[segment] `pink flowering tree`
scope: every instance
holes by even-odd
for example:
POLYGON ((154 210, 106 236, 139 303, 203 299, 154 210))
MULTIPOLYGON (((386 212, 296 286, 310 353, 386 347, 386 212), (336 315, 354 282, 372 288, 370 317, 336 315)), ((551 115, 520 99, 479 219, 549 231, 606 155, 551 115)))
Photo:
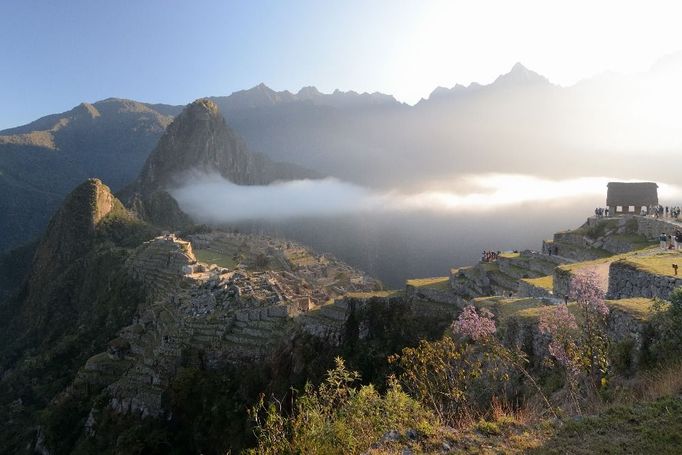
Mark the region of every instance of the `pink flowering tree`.
POLYGON ((468 305, 454 322, 451 327, 454 334, 477 345, 486 353, 501 363, 505 368, 519 372, 533 387, 546 404, 549 411, 557 417, 556 412, 535 380, 526 367, 528 360, 526 355, 520 349, 507 347, 495 336, 496 326, 493 313, 485 307, 477 311, 474 305, 468 305))
POLYGON ((569 297, 575 304, 575 310, 572 314, 566 304, 559 305, 551 311, 545 313, 540 317, 539 331, 550 336, 548 350, 554 361, 564 368, 568 385, 574 391, 581 382, 598 387, 606 384, 606 377, 608 366, 607 350, 608 342, 606 327, 609 310, 604 301, 604 292, 595 273, 591 271, 575 274, 571 281, 569 297))
POLYGON ((599 282, 598 276, 592 270, 578 274, 572 279, 569 297, 576 302, 579 311, 582 340, 584 349, 583 355, 584 361, 584 366, 595 385, 605 384, 608 365, 607 351, 608 347, 608 340, 606 328, 609 310, 604 300, 605 294, 599 282))
POLYGON ((496 332, 496 328, 492 312, 484 307, 479 313, 473 305, 467 305, 457 319, 452 325, 452 329, 454 333, 474 341, 486 339, 491 336, 496 332))
POLYGON ((551 310, 541 314, 539 325, 539 329, 542 334, 547 334, 551 337, 548 346, 549 353, 552 357, 553 361, 564 369, 566 382, 570 393, 573 397, 582 371, 582 365, 579 344, 579 329, 576 319, 565 304, 561 304, 551 310))

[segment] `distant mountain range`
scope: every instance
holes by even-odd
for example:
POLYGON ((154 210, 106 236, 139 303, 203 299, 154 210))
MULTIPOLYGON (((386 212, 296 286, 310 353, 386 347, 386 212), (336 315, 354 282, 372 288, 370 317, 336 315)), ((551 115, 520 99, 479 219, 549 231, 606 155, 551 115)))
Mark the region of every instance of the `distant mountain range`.
MULTIPOLYGON (((438 88, 414 106, 403 104, 390 95, 335 91, 325 95, 313 87, 304 87, 296 93, 272 90, 263 84, 225 96, 208 98, 219 108, 231 129, 251 151, 265 155, 275 162, 287 162, 323 175, 330 175, 367 186, 397 188, 421 187, 425 182, 450 182, 459 175, 475 173, 520 173, 554 177, 604 175, 674 181, 682 160, 679 122, 682 98, 675 75, 680 72, 682 58, 678 55, 662 60, 648 72, 637 76, 602 75, 565 88, 551 84, 546 78, 518 64, 490 84, 438 88), (666 166, 652 166, 651 152, 665 155, 666 166)), ((84 103, 67 112, 44 117, 24 126, 0 131, 0 213, 0 252, 37 238, 65 195, 86 178, 99 177, 116 192, 134 180, 168 125, 185 106, 140 103, 132 100, 109 99, 90 104, 84 103)))

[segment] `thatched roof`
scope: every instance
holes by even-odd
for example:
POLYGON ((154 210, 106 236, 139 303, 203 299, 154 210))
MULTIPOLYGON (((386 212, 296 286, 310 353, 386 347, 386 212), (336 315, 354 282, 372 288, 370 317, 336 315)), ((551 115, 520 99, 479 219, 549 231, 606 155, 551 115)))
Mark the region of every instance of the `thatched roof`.
POLYGON ((606 186, 608 187, 607 198, 607 206, 633 206, 638 207, 645 206, 658 205, 658 197, 657 193, 658 185, 652 182, 638 182, 634 183, 620 182, 611 182, 606 186))

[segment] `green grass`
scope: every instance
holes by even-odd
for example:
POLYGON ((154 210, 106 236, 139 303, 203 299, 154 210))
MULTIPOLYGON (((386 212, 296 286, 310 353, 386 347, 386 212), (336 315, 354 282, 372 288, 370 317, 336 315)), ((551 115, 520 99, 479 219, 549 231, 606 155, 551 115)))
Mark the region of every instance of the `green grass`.
POLYGON ((510 259, 519 257, 521 253, 517 252, 503 252, 498 256, 501 257, 510 259))
POLYGON ((235 268, 237 264, 232 255, 224 254, 216 251, 210 250, 206 250, 203 249, 199 250, 194 250, 194 254, 198 261, 203 262, 209 264, 215 264, 221 267, 230 268, 235 268))
POLYGON ((595 416, 590 416, 568 421, 562 426, 556 427, 556 431, 542 446, 527 453, 534 454, 615 454, 677 454, 682 452, 682 401, 679 397, 662 399, 654 402, 615 407, 595 416))
POLYGON ((501 322, 511 317, 529 318, 533 319, 539 317, 544 308, 550 308, 539 300, 532 298, 513 298, 491 297, 474 298, 474 304, 479 308, 486 308, 492 311, 495 315, 497 320, 501 322))
MULTIPOLYGON (((678 251, 672 252, 662 252, 652 256, 635 256, 626 258, 627 263, 631 264, 641 270, 654 274, 659 275, 674 276, 674 270, 671 264, 677 264, 682 266, 682 253, 678 251)), ((682 277, 682 270, 680 270, 678 276, 682 277)))
POLYGON ((395 447, 384 446, 378 450, 369 450, 370 455, 383 455, 398 453, 406 445, 411 446, 411 453, 445 453, 442 443, 445 439, 452 449, 446 453, 467 454, 529 454, 534 455, 651 454, 665 455, 682 453, 682 398, 674 397, 655 401, 616 406, 592 416, 568 417, 560 421, 544 420, 529 423, 514 417, 505 417, 489 420, 480 420, 460 429, 437 427, 433 434, 414 442, 400 440, 395 447))
POLYGON ((373 291, 353 292, 349 292, 344 295, 346 296, 356 298, 367 298, 378 297, 383 298, 396 297, 404 295, 404 291, 400 290, 382 290, 378 291, 373 291))
POLYGON ((534 286, 545 289, 551 291, 553 290, 553 275, 549 275, 537 278, 532 278, 524 279, 522 280, 534 286))
POLYGON ((412 286, 418 288, 426 287, 431 288, 443 290, 450 290, 449 277, 431 277, 433 278, 410 279, 406 281, 406 286, 412 286))
POLYGON ((646 298, 628 298, 630 299, 611 300, 607 300, 606 303, 610 308, 621 310, 640 320, 648 320, 652 313, 652 311, 655 300, 646 298))
MULTIPOLYGON (((532 298, 481 297, 473 300, 474 304, 479 308, 486 308, 490 310, 495 314, 498 321, 503 322, 508 319, 514 317, 526 319, 537 319, 543 312, 556 307, 552 305, 546 305, 542 301, 532 298)), ((609 307, 613 309, 619 309, 642 321, 647 320, 652 314, 652 308, 655 300, 646 298, 629 298, 631 299, 611 300, 605 301, 609 307)), ((572 302, 567 305, 570 312, 575 315, 578 309, 575 302, 572 302)))
POLYGON ((651 247, 640 250, 610 256, 587 261, 565 264, 558 266, 558 268, 571 272, 587 267, 609 263, 623 259, 629 259, 637 257, 647 257, 647 255, 656 254, 656 249, 651 247))

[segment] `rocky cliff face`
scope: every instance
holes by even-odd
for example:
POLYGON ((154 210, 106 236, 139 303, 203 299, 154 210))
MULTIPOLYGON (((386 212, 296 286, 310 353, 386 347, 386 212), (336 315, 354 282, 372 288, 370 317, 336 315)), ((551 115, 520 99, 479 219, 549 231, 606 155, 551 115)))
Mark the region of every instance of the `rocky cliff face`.
POLYGON ((259 160, 247 150, 246 146, 226 124, 214 102, 203 99, 190 103, 168 128, 146 162, 136 183, 142 193, 147 193, 175 186, 188 170, 195 169, 201 172, 216 173, 237 184, 248 184, 269 183, 259 166, 259 160))

